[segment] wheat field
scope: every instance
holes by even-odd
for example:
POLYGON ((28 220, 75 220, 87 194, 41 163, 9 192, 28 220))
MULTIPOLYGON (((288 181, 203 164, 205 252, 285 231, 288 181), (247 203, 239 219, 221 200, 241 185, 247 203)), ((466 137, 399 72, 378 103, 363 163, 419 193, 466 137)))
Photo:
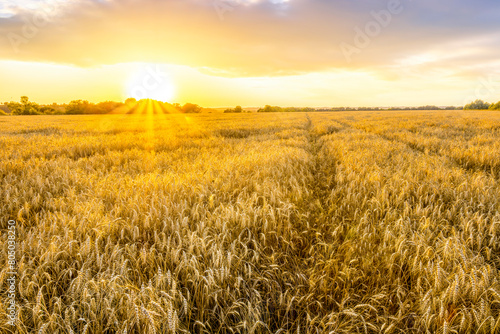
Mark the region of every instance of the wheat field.
POLYGON ((0 223, 2 228, 0 262, 7 263, 7 221, 16 221, 18 321, 14 329, 7 324, 6 281, 8 265, 1 266, 0 333, 441 333, 500 333, 500 116, 499 112, 456 111, 424 112, 382 111, 374 112, 160 115, 133 115, 0 117, 0 223))

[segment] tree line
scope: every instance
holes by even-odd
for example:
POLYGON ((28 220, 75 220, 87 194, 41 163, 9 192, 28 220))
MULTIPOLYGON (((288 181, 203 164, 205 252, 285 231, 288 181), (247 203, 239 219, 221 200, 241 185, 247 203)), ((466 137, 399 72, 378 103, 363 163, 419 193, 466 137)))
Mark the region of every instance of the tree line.
POLYGON ((292 107, 284 108, 277 106, 273 106, 267 105, 263 108, 259 108, 258 112, 306 112, 319 111, 323 112, 344 111, 373 111, 396 110, 462 110, 464 107, 456 107, 452 106, 446 107, 441 107, 430 105, 423 106, 417 107, 392 107, 388 108, 370 107, 336 107, 314 108, 302 108, 292 107))
POLYGON ((273 106, 267 105, 263 108, 258 109, 258 112, 301 112, 322 111, 326 112, 343 111, 383 111, 387 110, 391 111, 402 110, 409 111, 416 110, 414 111, 423 110, 493 110, 500 110, 500 102, 490 104, 481 100, 477 100, 462 107, 449 106, 441 107, 434 105, 429 105, 414 107, 391 107, 387 108, 373 107, 338 107, 316 108, 305 108, 289 107, 285 108, 277 106, 273 106))
MULTIPOLYGON (((203 108, 197 104, 189 103, 182 105, 175 103, 170 103, 147 99, 139 100, 132 98, 127 99, 125 102, 119 102, 107 101, 98 103, 94 103, 84 100, 74 100, 67 104, 62 104, 40 105, 29 100, 28 96, 22 96, 19 102, 6 102, 0 106, 0 115, 64 115, 93 114, 124 113, 145 113, 149 112, 158 113, 200 113, 203 108), (150 108, 152 103, 155 108, 150 108)), ((462 107, 440 107, 433 105, 429 105, 417 107, 392 107, 388 108, 370 107, 334 107, 322 108, 300 107, 285 107, 266 105, 262 108, 258 108, 257 112, 307 112, 322 111, 326 112, 339 111, 373 111, 398 110, 500 110, 500 101, 496 103, 488 103, 481 100, 476 100, 462 107)), ((247 112, 240 106, 224 110, 224 113, 238 113, 247 112)))
POLYGON ((86 100, 74 100, 67 104, 58 104, 54 103, 50 105, 40 105, 29 100, 28 96, 22 96, 19 102, 6 102, 0 106, 0 114, 23 115, 74 115, 120 113, 147 113, 151 108, 151 103, 154 106, 153 113, 161 112, 166 113, 198 113, 202 111, 202 107, 196 104, 188 103, 181 105, 177 103, 172 104, 160 101, 144 99, 138 101, 132 97, 123 102, 108 101, 97 103, 92 103, 86 100))
POLYGON ((491 103, 491 104, 478 99, 470 103, 465 106, 464 107, 465 110, 500 110, 500 101, 496 103, 491 103))

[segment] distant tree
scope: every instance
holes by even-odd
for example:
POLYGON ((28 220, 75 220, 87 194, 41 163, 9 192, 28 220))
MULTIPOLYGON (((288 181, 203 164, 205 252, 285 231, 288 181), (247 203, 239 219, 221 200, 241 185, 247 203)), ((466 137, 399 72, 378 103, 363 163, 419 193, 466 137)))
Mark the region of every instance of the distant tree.
POLYGON ((492 110, 500 110, 500 101, 496 103, 490 105, 489 109, 492 110))
POLYGON ((30 102, 28 97, 26 96, 22 96, 20 100, 20 103, 15 102, 11 102, 7 104, 8 108, 10 109, 12 114, 17 115, 36 115, 40 114, 39 105, 33 102, 30 102))
POLYGON ((240 106, 236 106, 234 109, 230 108, 225 110, 224 113, 242 113, 243 111, 242 107, 240 106))
POLYGON ((132 105, 137 103, 137 100, 134 98, 128 98, 125 100, 125 104, 128 105, 132 105))
POLYGON ((46 111, 43 113, 54 115, 62 115, 66 113, 66 109, 67 105, 66 104, 62 104, 52 103, 51 105, 47 105, 42 107, 42 110, 44 107, 46 111))
POLYGON ((96 114, 106 114, 111 112, 118 108, 122 107, 124 104, 122 103, 110 101, 104 101, 106 102, 101 102, 96 105, 92 108, 91 109, 91 113, 96 114))
POLYGON ((72 100, 66 107, 66 113, 69 114, 89 114, 92 108, 91 104, 88 101, 84 100, 72 100))
POLYGON ((464 106, 464 110, 485 110, 489 108, 490 106, 490 104, 478 99, 478 100, 475 101, 464 106))
POLYGON ((271 108, 273 108, 269 105, 265 105, 264 108, 260 108, 259 107, 258 112, 271 112, 271 108))
MULTIPOLYGON (((278 110, 276 111, 291 112, 312 112, 316 110, 314 108, 306 107, 287 107, 285 108, 280 108, 283 110, 278 110)), ((277 108, 279 108, 278 106, 277 108)))
POLYGON ((43 114, 49 114, 47 115, 54 114, 56 111, 56 109, 51 106, 44 106, 40 107, 40 112, 43 114))
POLYGON ((275 106, 265 105, 265 107, 258 110, 258 112, 281 112, 284 110, 281 107, 277 106, 275 106))
POLYGON ((8 107, 8 102, 4 102, 3 105, 0 105, 0 111, 4 112, 3 113, 2 115, 8 115, 6 114, 10 113, 10 109, 8 107))
POLYGON ((181 111, 185 113, 200 113, 202 109, 199 105, 190 103, 187 103, 182 106, 181 111))
POLYGON ((441 108, 437 107, 439 106, 431 105, 427 105, 425 106, 418 107, 415 109, 420 110, 440 110, 441 108))

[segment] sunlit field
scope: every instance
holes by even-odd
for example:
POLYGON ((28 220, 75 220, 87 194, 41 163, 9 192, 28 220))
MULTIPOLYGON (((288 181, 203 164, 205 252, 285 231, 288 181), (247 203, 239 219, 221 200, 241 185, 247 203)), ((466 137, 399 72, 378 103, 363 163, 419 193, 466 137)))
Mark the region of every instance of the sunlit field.
MULTIPOLYGON (((0 117, 0 224, 5 230, 9 219, 17 221, 17 305, 20 311, 15 329, 7 323, 7 304, 0 304, 0 333, 459 333, 500 333, 500 115, 499 111, 382 112, 205 114, 0 117)), ((1 263, 7 263, 7 233, 2 233, 1 263)), ((0 276, 4 282, 9 267, 1 266, 0 276)), ((6 289, 1 290, 1 301, 6 300, 6 289)))

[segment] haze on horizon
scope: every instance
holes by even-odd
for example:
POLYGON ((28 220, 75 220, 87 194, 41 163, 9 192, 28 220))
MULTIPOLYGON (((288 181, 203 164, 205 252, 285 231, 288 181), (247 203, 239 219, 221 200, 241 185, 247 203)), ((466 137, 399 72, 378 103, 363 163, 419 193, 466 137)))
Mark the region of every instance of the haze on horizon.
POLYGON ((256 106, 267 104, 286 106, 313 106, 462 105, 477 97, 494 103, 500 99, 500 4, 492 0, 467 1, 397 0, 354 1, 344 0, 160 0, 45 0, 2 0, 0 4, 0 102, 16 100, 23 94, 40 103, 65 102, 76 99, 84 99, 94 102, 109 100, 121 101, 148 90, 146 96, 178 103, 193 102, 208 107, 239 105, 256 106))

